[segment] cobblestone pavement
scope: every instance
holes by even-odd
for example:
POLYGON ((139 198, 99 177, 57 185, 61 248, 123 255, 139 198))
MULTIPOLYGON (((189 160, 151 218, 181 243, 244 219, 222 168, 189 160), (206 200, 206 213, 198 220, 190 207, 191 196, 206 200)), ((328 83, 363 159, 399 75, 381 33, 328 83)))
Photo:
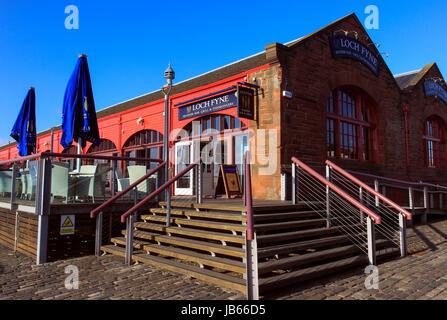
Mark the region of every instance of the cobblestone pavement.
MULTIPOLYGON (((0 300, 11 299, 155 299, 181 300, 244 299, 242 294, 222 289, 188 277, 141 264, 130 267, 124 265, 122 259, 109 255, 98 258, 91 256, 55 262, 36 266, 33 260, 21 254, 14 255, 12 251, 0 246, 0 300), (65 273, 65 268, 70 265, 79 267, 79 289, 67 290, 65 286, 65 280, 70 275, 65 273)), ((367 275, 360 270, 348 272, 288 289, 283 289, 265 298, 268 299, 313 300, 368 299, 447 299, 447 219, 440 221, 433 221, 428 224, 407 230, 410 256, 379 264, 379 289, 365 289, 365 280, 367 275)))
POLYGON ((14 255, 12 251, 0 246, 0 300, 25 299, 29 300, 40 299, 46 300, 57 299, 86 299, 90 300, 117 299, 185 300, 244 299, 242 294, 217 287, 189 277, 141 264, 128 267, 123 264, 123 259, 110 255, 99 257, 91 256, 49 263, 42 265, 33 265, 33 260, 21 254, 14 255), (77 266, 79 271, 79 289, 66 290, 65 283, 66 279, 72 272, 65 274, 65 268, 70 265, 77 266))
POLYGON ((379 289, 365 289, 365 280, 368 275, 361 270, 348 272, 310 283, 271 294, 267 299, 306 300, 351 300, 355 299, 368 300, 372 299, 383 300, 447 300, 447 220, 430 221, 428 225, 419 225, 408 229, 408 250, 410 254, 409 256, 378 264, 379 278, 379 289))

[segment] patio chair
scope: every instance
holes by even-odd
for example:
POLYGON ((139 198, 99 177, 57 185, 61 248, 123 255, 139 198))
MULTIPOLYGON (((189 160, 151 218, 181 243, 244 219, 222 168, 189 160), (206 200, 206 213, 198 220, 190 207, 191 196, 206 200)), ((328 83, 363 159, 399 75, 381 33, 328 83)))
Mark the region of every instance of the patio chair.
MULTIPOLYGON (((129 173, 130 184, 132 184, 145 175, 146 175, 147 171, 146 166, 142 165, 136 165, 134 166, 128 166, 127 169, 129 173)), ((144 194, 142 195, 148 194, 154 191, 155 189, 156 182, 155 173, 154 175, 150 177, 144 181, 140 183, 137 187, 138 194, 144 194)))
POLYGON ((107 173, 110 169, 110 165, 107 163, 100 163, 96 165, 89 165, 81 166, 78 178, 76 190, 76 195, 82 197, 91 197, 95 202, 95 197, 105 197, 105 193, 106 179, 107 173))
POLYGON ((28 172, 26 172, 25 176, 26 182, 26 186, 25 199, 29 200, 33 200, 35 198, 35 194, 37 181, 37 176, 38 162, 36 161, 28 161, 27 165, 28 167, 28 172))
POLYGON ((60 197, 65 198, 65 202, 69 203, 68 202, 71 195, 70 192, 71 188, 69 186, 69 163, 63 162, 52 162, 51 190, 51 200, 54 201, 55 197, 60 197))
POLYGON ((20 180, 21 184, 19 197, 21 198, 19 199, 24 199, 26 198, 27 184, 27 175, 29 175, 29 170, 27 169, 23 169, 23 167, 20 171, 20 180))
POLYGON ((12 183, 12 171, 7 170, 5 171, 0 171, 0 193, 3 196, 8 193, 10 194, 11 193, 12 183))
POLYGON ((123 175, 121 168, 116 168, 115 171, 115 175, 117 183, 117 188, 118 192, 120 192, 127 188, 130 184, 130 178, 124 178, 123 175))

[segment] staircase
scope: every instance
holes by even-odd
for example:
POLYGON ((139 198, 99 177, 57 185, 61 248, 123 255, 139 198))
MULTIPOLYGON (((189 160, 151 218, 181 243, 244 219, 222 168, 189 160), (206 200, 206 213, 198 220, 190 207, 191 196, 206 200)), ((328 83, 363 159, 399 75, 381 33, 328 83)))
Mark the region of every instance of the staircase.
MULTIPOLYGON (((298 283, 335 274, 342 271, 357 267, 365 267, 369 264, 367 255, 351 242, 349 238, 340 231, 339 227, 326 228, 326 220, 321 217, 318 212, 311 210, 304 205, 299 205, 294 209, 287 209, 268 210, 264 212, 256 211, 254 218, 257 235, 259 291, 261 296, 273 290, 298 284, 298 283)), ((399 255, 399 249, 389 240, 377 238, 376 245, 378 262, 399 255)))
MULTIPOLYGON (((158 206, 140 214, 136 223, 132 214, 142 208, 143 204, 152 199, 194 167, 201 168, 200 159, 189 166, 121 216, 122 223, 126 219, 131 241, 127 241, 126 231, 122 231, 121 236, 110 239, 111 244, 101 246, 101 232, 102 214, 97 215, 97 231, 96 252, 102 251, 125 257, 126 263, 135 262, 147 263, 156 267, 184 274, 219 286, 246 293, 248 298, 253 299, 264 296, 271 291, 329 275, 356 267, 363 267, 406 253, 406 218, 411 219, 411 214, 331 162, 327 161, 327 180, 301 161, 292 157, 292 205, 285 202, 269 203, 253 207, 251 193, 251 180, 247 179, 245 194, 248 206, 237 206, 223 200, 216 203, 204 203, 177 200, 171 202, 170 226, 166 227, 166 203, 159 201, 158 206), (337 185, 328 180, 337 181, 337 185)), ((246 153, 246 173, 250 176, 249 157, 246 153)), ((93 218, 95 211, 100 212, 101 206, 90 213, 93 218)))
MULTIPOLYGON (((163 202, 159 203, 159 207, 150 209, 148 213, 140 215, 139 221, 135 223, 133 261, 150 264, 159 268, 183 274, 226 288, 246 293, 245 237, 244 238, 246 216, 241 213, 246 209, 240 206, 227 206, 224 201, 218 205, 171 202, 171 226, 166 228, 166 210, 163 202)), ((335 227, 326 228, 326 221, 316 212, 302 205, 287 205, 256 207, 254 215, 255 230, 257 234, 259 288, 261 296, 273 290, 329 275, 355 267, 368 265, 368 257, 335 227)), ((111 238, 111 244, 102 246, 101 251, 125 257, 125 229, 120 237, 111 238)), ((378 260, 397 256, 400 252, 387 239, 377 239, 378 260)))
MULTIPOLYGON (((166 214, 165 203, 160 202, 159 207, 150 209, 148 213, 141 214, 138 221, 134 225, 134 250, 132 258, 135 262, 147 263, 160 268, 184 274, 219 286, 246 293, 246 282, 243 277, 246 272, 246 267, 244 262, 245 254, 245 240, 244 235, 246 218, 242 213, 246 207, 234 206, 221 206, 179 202, 171 202, 171 226, 166 228, 166 214)), ((111 244, 100 247, 102 251, 124 257, 126 240, 125 239, 126 231, 122 230, 122 237, 115 237, 111 239, 111 244)))

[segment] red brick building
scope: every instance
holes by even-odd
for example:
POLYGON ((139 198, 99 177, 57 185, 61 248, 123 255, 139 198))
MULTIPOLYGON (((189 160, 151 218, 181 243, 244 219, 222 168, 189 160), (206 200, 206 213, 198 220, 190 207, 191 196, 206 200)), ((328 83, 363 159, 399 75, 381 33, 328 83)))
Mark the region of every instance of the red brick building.
MULTIPOLYGON (((316 167, 321 166, 327 158, 332 159, 344 168, 391 177, 415 181, 422 180, 447 185, 445 134, 447 117, 447 101, 441 93, 447 88, 442 82, 443 77, 435 63, 429 64, 420 70, 394 76, 357 17, 351 14, 307 36, 286 44, 273 43, 266 46, 263 52, 174 85, 170 100, 171 131, 184 128, 188 134, 181 140, 171 139, 171 158, 175 167, 177 148, 204 148, 203 141, 211 143, 211 163, 207 166, 205 191, 212 192, 217 175, 217 163, 241 164, 243 151, 251 149, 255 155, 253 174, 254 197, 261 199, 279 199, 281 192, 281 168, 289 167, 291 157, 295 156, 316 167), (189 101, 206 102, 224 92, 233 92, 231 87, 244 82, 259 85, 258 94, 255 98, 255 121, 237 117, 237 108, 228 108, 181 120, 179 110, 189 101), (440 96, 430 96, 426 89, 427 83, 436 84, 440 96), (214 129, 219 133, 214 136, 202 133, 207 129, 214 129), (336 52, 338 43, 347 47, 336 52)), ((119 154, 142 157, 161 157, 164 101, 162 92, 159 90, 98 111, 98 121, 102 142, 99 147, 87 145, 83 153, 119 154)), ((38 135, 37 152, 50 150, 51 134, 48 130, 38 135)), ((18 157, 15 143, 0 148, 0 160, 18 157)), ((54 152, 74 152, 62 149, 59 143, 61 134, 60 126, 53 129, 54 152)))

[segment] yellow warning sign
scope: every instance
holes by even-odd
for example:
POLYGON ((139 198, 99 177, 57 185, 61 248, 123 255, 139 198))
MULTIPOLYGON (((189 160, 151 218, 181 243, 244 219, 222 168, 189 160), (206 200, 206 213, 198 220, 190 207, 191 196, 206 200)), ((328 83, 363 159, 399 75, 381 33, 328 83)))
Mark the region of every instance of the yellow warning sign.
POLYGON ((60 234, 63 235, 71 235, 75 233, 75 216, 73 215, 63 215, 61 217, 60 234))
POLYGON ((62 226, 65 227, 73 227, 73 224, 69 217, 68 216, 65 220, 65 221, 62 226))

